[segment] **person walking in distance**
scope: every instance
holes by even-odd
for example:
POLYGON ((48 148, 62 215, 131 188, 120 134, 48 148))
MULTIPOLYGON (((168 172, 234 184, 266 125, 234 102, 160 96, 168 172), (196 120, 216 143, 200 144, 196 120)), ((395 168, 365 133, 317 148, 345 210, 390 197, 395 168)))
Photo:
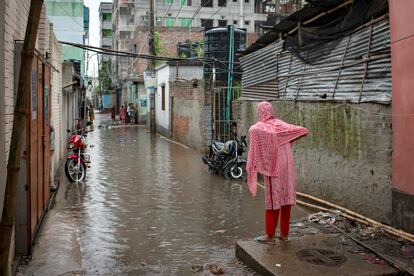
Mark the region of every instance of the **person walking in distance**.
POLYGON ((246 169, 248 174, 247 179, 250 192, 255 196, 257 189, 257 173, 263 174, 265 182, 266 235, 255 238, 256 242, 269 243, 274 243, 277 224, 280 215, 280 240, 288 240, 291 205, 292 206, 296 204, 296 175, 292 150, 292 146, 294 141, 308 134, 308 130, 303 127, 290 124, 276 118, 273 106, 268 102, 260 102, 257 106, 259 121, 250 128, 249 133, 250 142, 246 169))
POLYGON ((120 109, 120 119, 123 125, 124 123, 125 125, 126 115, 126 110, 123 104, 120 109))

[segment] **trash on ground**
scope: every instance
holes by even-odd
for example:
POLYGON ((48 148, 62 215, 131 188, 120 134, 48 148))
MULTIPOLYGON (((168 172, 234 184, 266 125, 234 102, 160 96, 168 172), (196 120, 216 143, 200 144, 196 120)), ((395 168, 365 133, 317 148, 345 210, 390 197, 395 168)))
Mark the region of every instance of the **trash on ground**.
POLYGON ((204 270, 204 267, 201 265, 195 264, 197 265, 192 265, 192 268, 191 268, 194 273, 200 272, 204 270))
POLYGON ((210 271, 212 273, 216 275, 220 275, 225 273, 224 272, 223 268, 222 268, 215 264, 207 264, 206 267, 206 269, 210 271))
POLYGON ((310 222, 317 223, 325 225, 326 224, 331 224, 335 223, 336 219, 336 215, 330 213, 324 212, 317 212, 319 213, 311 214, 308 217, 308 221, 310 222))
POLYGON ((223 234, 227 232, 226 230, 219 230, 215 231, 215 233, 223 234))
POLYGON ((385 261, 378 258, 374 255, 366 255, 363 259, 372 264, 385 265, 385 261))

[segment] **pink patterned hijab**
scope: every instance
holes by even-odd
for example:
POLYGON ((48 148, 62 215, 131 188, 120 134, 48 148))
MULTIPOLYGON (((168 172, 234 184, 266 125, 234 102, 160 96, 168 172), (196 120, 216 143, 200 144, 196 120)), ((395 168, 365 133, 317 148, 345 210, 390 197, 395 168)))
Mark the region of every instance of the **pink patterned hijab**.
POLYGON ((272 104, 268 102, 260 102, 257 106, 259 121, 250 128, 249 133, 249 147, 247 163, 246 167, 248 176, 247 179, 250 192, 255 196, 257 189, 257 172, 267 176, 276 177, 277 171, 277 164, 282 160, 278 160, 278 147, 286 143, 291 142, 297 139, 308 134, 308 130, 303 127, 290 124, 276 118, 272 104))

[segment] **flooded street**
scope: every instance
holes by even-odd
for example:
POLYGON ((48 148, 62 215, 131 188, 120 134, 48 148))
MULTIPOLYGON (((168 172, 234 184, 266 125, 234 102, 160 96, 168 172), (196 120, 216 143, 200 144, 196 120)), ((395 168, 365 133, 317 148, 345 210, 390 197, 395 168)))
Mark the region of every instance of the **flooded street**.
POLYGON ((94 125, 102 125, 88 135, 88 143, 93 146, 88 150, 91 156, 92 166, 88 171, 85 183, 72 184, 67 182, 62 183, 60 191, 64 193, 64 209, 73 217, 78 229, 83 269, 88 274, 157 274, 192 275, 191 265, 213 263, 222 266, 227 274, 252 274, 252 272, 236 261, 234 255, 234 245, 236 239, 253 237, 264 230, 264 212, 263 191, 259 190, 257 198, 252 198, 248 191, 246 183, 225 182, 222 176, 210 175, 201 160, 201 155, 180 145, 149 133, 145 128, 135 127, 109 126, 109 120, 99 116, 94 125))

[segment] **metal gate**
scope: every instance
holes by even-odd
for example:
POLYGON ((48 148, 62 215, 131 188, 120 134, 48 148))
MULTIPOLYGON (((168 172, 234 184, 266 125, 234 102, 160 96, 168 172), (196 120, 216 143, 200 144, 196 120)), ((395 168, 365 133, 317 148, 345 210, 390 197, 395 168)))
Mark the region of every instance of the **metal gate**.
POLYGON ((234 88, 222 87, 213 88, 213 138, 225 142, 231 138, 231 125, 233 121, 233 107, 232 105, 233 101, 239 97, 239 93, 234 92, 238 90, 234 88))

